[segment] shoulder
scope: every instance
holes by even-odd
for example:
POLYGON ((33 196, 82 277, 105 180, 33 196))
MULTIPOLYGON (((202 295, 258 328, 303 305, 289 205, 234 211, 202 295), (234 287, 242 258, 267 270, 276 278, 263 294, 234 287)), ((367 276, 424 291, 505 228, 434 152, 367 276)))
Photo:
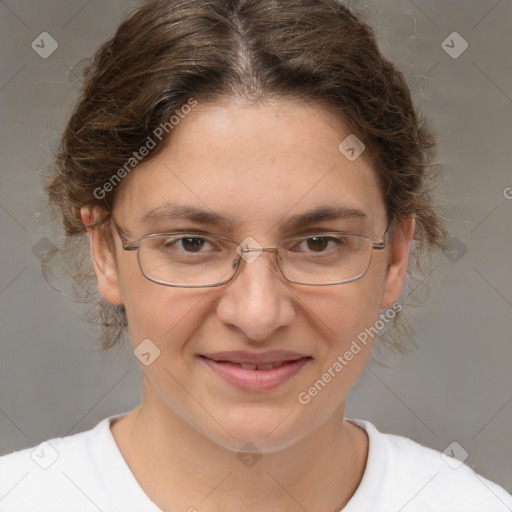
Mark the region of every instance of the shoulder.
POLYGON ((51 510, 55 512, 62 510, 66 503, 73 503, 76 511, 97 510, 100 503, 105 497, 101 482, 97 477, 97 472, 89 452, 91 439, 102 435, 108 426, 108 417, 90 430, 69 436, 50 439, 35 446, 0 456, 0 510, 11 512, 51 510))
POLYGON ((512 496, 503 488, 475 472, 468 466, 455 458, 462 448, 455 444, 449 447, 446 454, 422 445, 408 438, 396 435, 381 433, 371 422, 359 420, 349 420, 367 431, 369 439, 369 449, 367 465, 360 488, 368 486, 374 489, 377 484, 380 490, 373 494, 378 502, 373 503, 381 510, 383 505, 399 509, 404 512, 432 510, 475 512, 510 511, 512 507, 512 496))

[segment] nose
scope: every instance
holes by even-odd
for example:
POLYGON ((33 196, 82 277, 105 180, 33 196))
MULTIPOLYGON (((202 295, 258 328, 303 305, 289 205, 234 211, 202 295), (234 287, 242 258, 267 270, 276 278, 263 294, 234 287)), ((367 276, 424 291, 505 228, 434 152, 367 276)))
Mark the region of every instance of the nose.
POLYGON ((289 283, 285 280, 275 262, 274 249, 260 249, 253 251, 245 249, 241 255, 240 267, 233 279, 223 286, 222 294, 217 306, 217 315, 224 324, 240 329, 246 338, 258 342, 268 339, 274 331, 291 323, 295 317, 295 310, 292 300, 294 295, 290 289, 289 283))

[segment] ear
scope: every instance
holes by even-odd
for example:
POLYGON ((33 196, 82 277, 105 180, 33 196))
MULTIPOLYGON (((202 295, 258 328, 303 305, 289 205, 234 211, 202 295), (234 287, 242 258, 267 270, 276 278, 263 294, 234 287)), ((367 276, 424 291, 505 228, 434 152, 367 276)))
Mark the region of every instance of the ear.
MULTIPOLYGON (((94 269, 96 274, 100 293, 109 303, 120 306, 123 302, 120 291, 117 265, 113 251, 109 245, 108 241, 99 227, 96 227, 87 229, 94 269)), ((99 216, 88 207, 81 208, 81 220, 85 227, 98 220, 99 216)))
POLYGON ((415 218, 409 218, 402 221, 398 229, 394 230, 388 269, 381 304, 382 309, 388 308, 400 298, 406 278, 409 256, 409 251, 415 228, 415 218))

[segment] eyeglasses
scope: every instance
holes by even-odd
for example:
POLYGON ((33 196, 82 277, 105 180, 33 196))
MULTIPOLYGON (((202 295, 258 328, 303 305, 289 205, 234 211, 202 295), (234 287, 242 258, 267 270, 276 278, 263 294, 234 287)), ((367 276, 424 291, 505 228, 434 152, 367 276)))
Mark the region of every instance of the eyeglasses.
POLYGON ((391 220, 389 221, 381 242, 376 242, 365 236, 359 234, 343 232, 322 232, 305 235, 291 236, 283 239, 275 248, 263 248, 250 236, 239 244, 223 236, 192 232, 172 232, 149 234, 137 240, 129 241, 113 218, 119 237, 125 240, 121 245, 125 251, 138 251, 138 262, 142 273, 148 280, 161 285, 187 288, 220 286, 231 280, 240 268, 242 259, 250 264, 263 252, 273 252, 277 266, 286 280, 294 283, 308 285, 331 285, 348 283, 362 278, 368 270, 374 250, 383 251, 386 246, 386 237, 391 226, 391 220), (252 247, 247 247, 249 241, 252 247))

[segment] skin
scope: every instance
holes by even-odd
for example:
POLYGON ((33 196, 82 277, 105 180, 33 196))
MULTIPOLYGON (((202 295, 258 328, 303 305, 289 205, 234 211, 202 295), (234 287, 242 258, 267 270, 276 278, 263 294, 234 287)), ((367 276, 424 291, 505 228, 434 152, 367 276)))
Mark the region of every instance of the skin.
MULTIPOLYGON (((163 510, 235 511, 306 510, 329 512, 343 508, 361 481, 367 459, 368 441, 365 431, 343 419, 346 399, 370 356, 372 339, 307 406, 298 402, 298 394, 308 389, 350 346, 360 333, 378 320, 380 311, 398 301, 404 284, 415 220, 407 219, 394 233, 394 241, 383 251, 374 251, 369 270, 363 278, 343 285, 307 286, 287 282, 277 271, 270 253, 262 253, 253 263, 245 263, 232 281, 219 287, 190 289, 163 286, 147 280, 140 272, 136 252, 123 251, 119 237, 112 227, 113 252, 97 230, 89 230, 92 256, 101 294, 111 304, 125 304, 133 347, 148 337, 159 348, 160 356, 143 368, 143 397, 142 404, 112 425, 112 432, 122 454, 145 493, 163 510), (223 350, 265 351, 272 349, 292 350, 313 358, 296 376, 275 389, 259 393, 246 393, 228 384, 198 360, 197 354, 223 350), (263 456, 253 467, 245 467, 236 456, 246 441, 254 444, 263 456)), ((380 242, 387 224, 386 211, 377 178, 364 153, 352 163, 337 148, 350 133, 344 123, 322 107, 284 98, 251 105, 233 98, 223 103, 208 104, 200 102, 174 129, 165 149, 153 159, 143 162, 123 180, 115 195, 114 217, 132 241, 150 233, 182 228, 203 229, 240 242, 250 235, 263 247, 274 247, 283 237, 300 233, 281 230, 282 220, 325 203, 359 208, 368 214, 368 222, 339 220, 321 222, 314 226, 319 230, 353 230, 380 242), (147 211, 167 201, 207 208, 233 220, 232 232, 221 226, 204 226, 185 221, 160 220, 149 227, 138 221, 147 211)), ((81 213, 84 224, 94 221, 100 213, 84 208, 81 213)))

